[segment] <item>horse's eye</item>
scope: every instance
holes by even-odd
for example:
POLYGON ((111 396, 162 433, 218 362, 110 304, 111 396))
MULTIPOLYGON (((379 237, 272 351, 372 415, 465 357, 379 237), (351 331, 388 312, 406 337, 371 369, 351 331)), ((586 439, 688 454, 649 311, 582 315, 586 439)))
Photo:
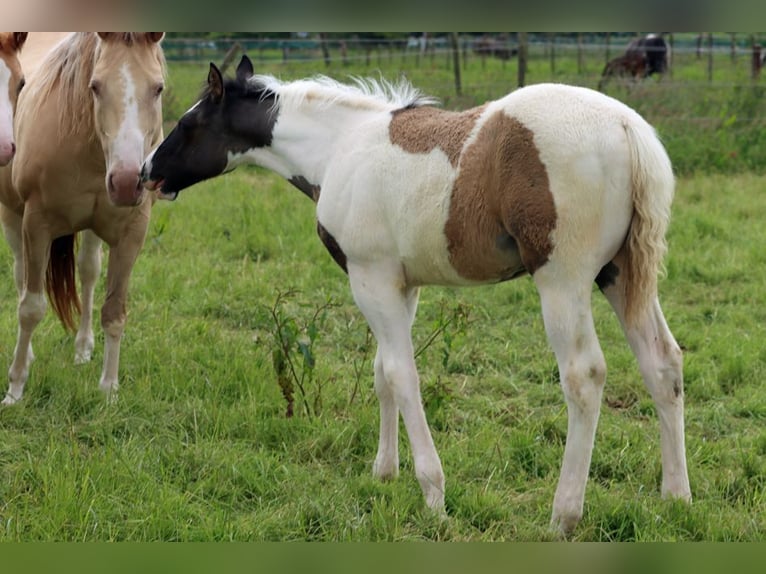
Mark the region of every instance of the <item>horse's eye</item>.
POLYGON ((164 85, 162 84, 158 84, 155 88, 155 95, 158 96, 162 93, 164 89, 164 85))
POLYGON ((89 85, 89 88, 94 95, 96 96, 100 95, 101 89, 101 83, 96 80, 92 80, 89 85))
POLYGON ((26 81, 25 82, 25 78, 21 78, 18 84, 17 89, 17 94, 21 92, 21 91, 25 85, 26 81))

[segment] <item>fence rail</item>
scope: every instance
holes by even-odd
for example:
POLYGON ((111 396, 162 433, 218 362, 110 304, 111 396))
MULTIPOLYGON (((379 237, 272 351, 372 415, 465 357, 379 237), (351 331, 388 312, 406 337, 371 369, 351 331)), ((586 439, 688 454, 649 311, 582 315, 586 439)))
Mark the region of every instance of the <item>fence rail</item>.
MULTIPOLYGON (((497 35, 415 36, 396 38, 372 38, 355 36, 327 38, 323 36, 279 38, 261 37, 194 38, 170 37, 163 44, 168 61, 182 62, 223 61, 235 51, 245 52, 256 62, 272 66, 299 62, 315 66, 316 73, 333 66, 362 66, 371 68, 388 67, 395 64, 403 69, 427 66, 441 66, 454 72, 456 91, 460 90, 460 70, 475 66, 486 66, 489 59, 500 60, 517 79, 517 86, 526 82, 555 81, 568 70, 582 77, 584 86, 596 83, 609 59, 624 54, 628 44, 638 34, 569 34, 565 35, 522 33, 497 35), (519 66, 519 54, 524 56, 523 64, 519 66), (520 51, 520 38, 524 47, 520 51)), ((685 84, 697 82, 737 85, 759 78, 764 56, 761 52, 760 34, 684 34, 667 34, 669 69, 666 75, 672 81, 680 69, 688 72, 679 76, 685 84)))

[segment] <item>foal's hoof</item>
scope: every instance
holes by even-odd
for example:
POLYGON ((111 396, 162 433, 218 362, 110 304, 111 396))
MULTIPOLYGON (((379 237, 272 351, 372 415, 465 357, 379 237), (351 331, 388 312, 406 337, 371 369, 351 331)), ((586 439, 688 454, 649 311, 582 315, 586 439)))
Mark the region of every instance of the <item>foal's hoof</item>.
POLYGON ((112 382, 100 381, 99 388, 105 396, 107 404, 115 404, 118 399, 118 386, 119 386, 116 382, 112 382))
POLYGON ((94 343, 90 341, 85 340, 83 341, 76 341, 75 346, 75 356, 74 361, 75 365, 85 364, 91 361, 94 347, 94 343))
POLYGON ((556 539, 563 540, 568 540, 572 535, 577 525, 579 524, 581 517, 572 516, 570 517, 555 517, 551 519, 550 528, 551 533, 556 539))
POLYGON ((0 400, 0 405, 4 406, 8 406, 16 404, 20 399, 21 401, 21 397, 14 397, 9 391, 1 402, 0 400))

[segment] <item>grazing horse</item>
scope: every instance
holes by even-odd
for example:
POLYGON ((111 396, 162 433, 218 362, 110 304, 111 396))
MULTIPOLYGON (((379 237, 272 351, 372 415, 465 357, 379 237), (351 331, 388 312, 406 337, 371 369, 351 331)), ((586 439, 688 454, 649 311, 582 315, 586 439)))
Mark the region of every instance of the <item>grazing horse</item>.
POLYGON ((662 36, 654 34, 650 34, 631 41, 624 54, 609 61, 605 66, 598 85, 598 90, 602 90, 610 77, 630 77, 634 80, 642 79, 655 74, 663 74, 667 71, 668 59, 667 61, 668 47, 662 36))
POLYGON ((555 84, 532 85, 479 107, 460 112, 442 111, 408 84, 363 81, 350 87, 325 78, 284 83, 267 76, 254 76, 251 62, 243 57, 234 79, 225 80, 212 63, 205 92, 143 165, 147 188, 157 190, 161 198, 175 199, 180 190, 249 162, 272 169, 317 202, 317 232, 335 261, 347 272, 355 301, 366 318, 379 345, 374 363, 375 389, 380 401, 380 442, 372 472, 384 479, 398 474, 397 420, 401 412, 412 448, 415 470, 428 506, 440 512, 444 507, 444 474, 422 407, 411 334, 420 286, 431 284, 462 286, 495 283, 531 274, 541 299, 545 330, 556 357, 569 417, 563 463, 553 504, 552 525, 566 535, 582 517, 584 495, 606 373, 605 361, 595 331, 591 307, 592 284, 595 280, 617 314, 659 413, 664 495, 690 500, 684 445, 682 354, 667 325, 658 301, 657 279, 666 249, 665 237, 675 185, 670 160, 651 127, 632 109, 594 90, 555 84))
POLYGON ((4 169, 0 181, 1 220, 15 259, 15 279, 20 298, 18 308, 18 338, 9 375, 9 389, 2 404, 11 404, 21 399, 33 356, 31 342, 33 332, 47 308, 45 290, 65 326, 75 330, 75 313, 81 309, 75 282, 74 238, 76 233, 85 229, 77 258, 83 294, 82 316, 75 343, 75 361, 89 361, 95 343, 91 323, 94 286, 101 269, 101 239, 109 245, 106 299, 101 311, 101 324, 105 332, 105 349, 100 388, 109 394, 117 390, 120 344, 126 317, 126 297, 130 273, 144 241, 154 197, 143 189, 139 175, 143 159, 162 139, 161 93, 164 87, 165 63, 160 43, 163 33, 73 33, 58 41, 27 75, 27 84, 19 99, 16 120, 18 147, 11 169, 4 169))
POLYGON ((13 127, 14 113, 19 94, 25 83, 22 67, 19 58, 19 53, 26 40, 28 33, 24 32, 0 32, 0 166, 6 166, 12 159, 15 153, 16 147, 13 127))

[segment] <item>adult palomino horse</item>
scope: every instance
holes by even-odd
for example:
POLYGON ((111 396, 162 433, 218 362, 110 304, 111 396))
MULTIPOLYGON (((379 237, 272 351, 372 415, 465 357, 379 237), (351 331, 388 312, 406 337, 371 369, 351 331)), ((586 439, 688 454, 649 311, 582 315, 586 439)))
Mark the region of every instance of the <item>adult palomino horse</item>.
POLYGON ((606 369, 591 313, 591 287, 595 280, 618 316, 659 413, 664 494, 690 500, 684 445, 682 354, 663 317, 657 297, 657 278, 664 255, 674 183, 670 160, 651 127, 634 111, 605 95, 583 88, 550 84, 533 85, 463 113, 438 110, 410 86, 367 81, 349 87, 324 78, 283 83, 269 76, 253 76, 252 63, 243 57, 235 79, 225 80, 213 64, 203 96, 144 163, 146 186, 173 200, 181 189, 249 162, 273 169, 317 202, 318 234, 337 263, 348 273, 351 289, 379 344, 374 364, 375 387, 380 403, 380 443, 372 471, 382 479, 398 474, 397 420, 401 412, 411 444, 416 474, 430 508, 444 508, 444 474, 423 412, 411 336, 420 285, 474 285, 499 282, 530 273, 540 294, 546 331, 557 360, 569 418, 563 463, 553 505, 552 525, 567 534, 580 521, 606 369))
POLYGON ((13 126, 14 114, 18 97, 25 81, 21 64, 19 60, 19 52, 24 44, 28 34, 24 32, 0 32, 0 166, 5 166, 12 160, 16 149, 13 126))
POLYGON ((0 186, 3 227, 15 258, 15 278, 20 297, 18 309, 19 329, 13 361, 9 371, 9 389, 2 403, 11 405, 22 397, 32 355, 31 336, 46 310, 45 289, 55 310, 66 326, 75 329, 74 313, 81 308, 75 283, 74 235, 85 229, 77 259, 83 291, 82 319, 75 342, 77 363, 90 359, 94 341, 91 324, 93 290, 101 268, 101 239, 109 245, 106 299, 101 311, 101 323, 105 333, 105 349, 100 388, 109 393, 117 390, 120 344, 126 317, 126 299, 129 276, 144 240, 154 197, 141 186, 140 169, 145 155, 162 140, 161 93, 164 85, 165 65, 160 43, 163 33, 73 33, 55 44, 33 71, 27 72, 27 84, 19 100, 16 121, 18 148, 11 170, 3 170, 0 186))

